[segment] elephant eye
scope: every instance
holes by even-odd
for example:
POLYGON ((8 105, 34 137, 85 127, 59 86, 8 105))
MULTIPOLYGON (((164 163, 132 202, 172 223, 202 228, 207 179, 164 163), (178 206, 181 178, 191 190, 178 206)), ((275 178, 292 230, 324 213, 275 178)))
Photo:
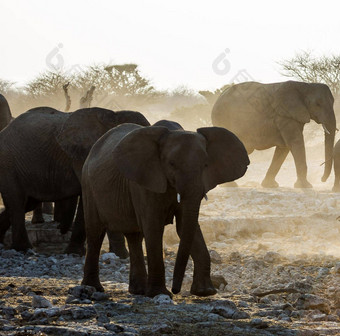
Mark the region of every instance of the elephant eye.
POLYGON ((175 163, 172 159, 171 161, 170 159, 169 164, 171 167, 175 167, 175 163))

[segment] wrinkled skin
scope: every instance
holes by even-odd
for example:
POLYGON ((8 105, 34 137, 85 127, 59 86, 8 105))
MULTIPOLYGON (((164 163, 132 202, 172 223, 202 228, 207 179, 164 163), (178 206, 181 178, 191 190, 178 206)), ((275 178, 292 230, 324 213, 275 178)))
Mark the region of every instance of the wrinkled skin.
POLYGON ((212 113, 212 125, 225 127, 235 133, 244 144, 249 154, 255 150, 261 150, 276 147, 272 162, 262 183, 262 187, 278 187, 275 177, 290 150, 293 156, 297 174, 296 188, 308 188, 312 187, 307 178, 307 167, 303 132, 304 124, 312 120, 326 127, 325 136, 325 167, 322 181, 326 181, 331 171, 332 165, 332 153, 336 124, 333 107, 334 99, 327 85, 323 84, 290 81, 281 83, 263 84, 255 82, 248 82, 235 85, 224 91, 215 103, 212 113))
POLYGON ((11 113, 10 108, 6 99, 3 95, 0 94, 0 131, 6 127, 10 122, 13 119, 11 113))
POLYGON ((333 153, 334 165, 334 172, 335 178, 333 188, 332 190, 335 192, 340 192, 340 141, 339 139, 334 147, 333 153))
MULTIPOLYGON (((25 212, 32 210, 42 201, 63 201, 81 194, 80 178, 82 166, 90 149, 97 139, 110 129, 122 123, 131 122, 150 125, 144 116, 138 112, 126 111, 115 112, 99 108, 80 109, 72 113, 64 113, 48 107, 42 107, 33 109, 21 115, 0 133, 0 190, 6 210, 0 214, 0 240, 2 241, 8 228, 12 225, 12 248, 19 250, 26 250, 31 247, 25 227, 25 212)), ((85 236, 82 208, 82 201, 79 202, 79 218, 73 228, 71 240, 67 249, 67 253, 83 253, 85 236)))
POLYGON ((173 130, 160 126, 143 127, 131 124, 125 124, 110 130, 94 145, 83 167, 82 186, 87 242, 87 250, 82 284, 94 286, 99 291, 103 290, 99 278, 98 260, 101 246, 105 232, 123 232, 128 242, 130 257, 130 269, 129 292, 133 294, 143 294, 152 297, 161 293, 171 295, 165 285, 165 277, 162 241, 164 226, 172 222, 176 216, 176 228, 180 238, 180 242, 175 265, 172 292, 176 294, 180 291, 186 265, 190 253, 194 261, 194 274, 191 292, 196 295, 205 296, 217 293, 210 280, 210 258, 198 222, 200 203, 204 195, 218 184, 233 180, 243 176, 249 163, 248 155, 243 145, 235 135, 225 129, 216 127, 201 128, 194 132, 180 130, 173 130), (142 246, 143 236, 145 240, 147 254, 148 274, 145 267, 142 246), (176 200, 180 193, 180 203, 176 200))
MULTIPOLYGON (((6 127, 13 119, 9 105, 6 99, 3 95, 0 94, 0 131, 6 127)), ((51 214, 52 204, 50 203, 46 203, 43 205, 44 204, 39 204, 36 209, 34 209, 32 221, 32 223, 40 223, 44 222, 43 216, 42 213, 46 213, 51 214)))

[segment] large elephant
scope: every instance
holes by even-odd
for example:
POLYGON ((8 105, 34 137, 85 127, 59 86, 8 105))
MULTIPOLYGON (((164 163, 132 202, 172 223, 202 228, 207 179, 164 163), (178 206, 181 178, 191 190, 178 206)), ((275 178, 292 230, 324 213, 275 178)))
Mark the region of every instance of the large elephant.
MULTIPOLYGON (((0 131, 3 129, 14 119, 11 113, 11 111, 8 103, 6 99, 3 95, 0 94, 0 131)), ((34 210, 32 219, 32 223, 39 223, 44 221, 42 213, 49 213, 49 214, 53 213, 53 208, 51 203, 47 202, 43 204, 41 202, 34 210)))
POLYGON ((332 190, 335 192, 340 192, 340 141, 339 139, 334 147, 333 153, 334 167, 334 172, 335 178, 333 188, 332 190))
POLYGON ((198 222, 201 199, 218 184, 234 180, 244 175, 250 160, 243 145, 234 134, 223 128, 213 127, 201 128, 194 132, 179 130, 173 130, 160 126, 143 127, 131 124, 125 124, 112 129, 99 139, 93 147, 84 165, 82 176, 82 188, 87 244, 87 249, 82 284, 94 286, 99 291, 103 290, 99 278, 98 262, 100 249, 105 232, 123 232, 128 241, 130 260, 129 292, 135 294, 145 294, 151 297, 162 293, 171 295, 166 288, 162 249, 162 238, 165 225, 173 222, 174 215, 176 219, 176 228, 180 238, 180 242, 175 265, 172 292, 177 294, 180 290, 187 262, 190 253, 194 261, 194 272, 191 292, 196 295, 204 296, 216 293, 210 278, 210 258, 198 222), (148 276, 145 267, 142 246, 143 236, 146 244, 148 271, 148 276))
MULTIPOLYGON (((64 113, 48 107, 39 107, 31 110, 21 115, 11 122, 0 134, 0 189, 5 207, 4 211, 0 214, 0 241, 3 240, 6 230, 12 225, 12 248, 19 250, 25 250, 31 247, 25 227, 25 212, 32 210, 41 201, 63 201, 81 194, 80 178, 82 166, 92 146, 98 138, 111 128, 126 122, 132 122, 143 125, 150 125, 143 115, 138 112, 128 111, 114 112, 110 110, 99 108, 91 108, 81 109, 71 113, 64 113)), ((67 252, 79 253, 83 252, 84 232, 83 218, 74 226, 67 252)), ((82 201, 78 206, 82 209, 82 201)), ((73 216, 69 219, 72 223, 73 216)), ((82 211, 78 211, 82 217, 82 211)))
POLYGON ((326 180, 331 172, 332 164, 332 154, 336 124, 333 107, 334 99, 328 86, 324 84, 289 81, 280 83, 264 84, 253 82, 248 82, 235 85, 224 91, 215 103, 212 112, 212 125, 226 127, 236 134, 244 144, 249 154, 255 149, 260 150, 276 147, 272 162, 262 183, 263 187, 278 187, 275 177, 290 150, 293 156, 297 174, 296 188, 307 188, 312 187, 307 178, 307 167, 303 132, 304 124, 312 120, 323 125, 325 133, 325 166, 322 181, 326 180))

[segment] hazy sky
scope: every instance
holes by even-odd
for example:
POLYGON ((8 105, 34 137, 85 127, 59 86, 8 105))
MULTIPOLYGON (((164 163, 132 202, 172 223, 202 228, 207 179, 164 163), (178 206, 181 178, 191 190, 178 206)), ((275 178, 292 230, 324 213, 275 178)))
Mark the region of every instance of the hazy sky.
POLYGON ((247 77, 264 82, 280 81, 287 79, 280 75, 277 61, 291 57, 297 52, 303 50, 313 50, 316 55, 336 53, 340 53, 340 2, 336 0, 310 1, 281 1, 240 1, 193 1, 177 0, 119 1, 99 0, 95 1, 61 0, 56 1, 30 0, 0 0, 0 29, 2 42, 0 56, 0 78, 15 81, 22 84, 53 65, 69 69, 75 66, 83 67, 89 64, 104 62, 110 62, 116 64, 132 62, 139 64, 143 74, 147 76, 157 88, 172 89, 180 85, 184 85, 194 89, 214 89, 232 81, 241 81, 247 77))

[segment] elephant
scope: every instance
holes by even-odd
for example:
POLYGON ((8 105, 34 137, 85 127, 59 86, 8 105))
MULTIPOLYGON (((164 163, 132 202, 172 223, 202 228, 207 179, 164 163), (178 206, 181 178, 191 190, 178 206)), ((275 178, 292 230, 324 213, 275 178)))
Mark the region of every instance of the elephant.
MULTIPOLYGON (((11 113, 11 111, 8 103, 6 99, 3 95, 0 94, 0 131, 3 129, 14 119, 11 113)), ((46 213, 51 214, 53 213, 53 208, 51 203, 47 202, 43 204, 40 204, 34 209, 33 214, 32 223, 39 223, 44 221, 42 213, 46 213)))
POLYGON ((335 177, 334 184, 332 190, 332 191, 336 192, 340 192, 340 140, 338 140, 334 147, 333 153, 334 167, 334 173, 335 177))
POLYGON ((190 253, 194 262, 194 272, 191 293, 200 296, 212 295, 216 293, 210 278, 210 259, 198 221, 201 200, 207 192, 222 183, 235 180, 245 174, 249 161, 247 153, 241 141, 232 133, 224 128, 214 127, 199 128, 196 133, 180 129, 172 130, 162 126, 143 127, 135 124, 124 124, 110 130, 94 144, 84 164, 82 174, 82 190, 87 244, 83 279, 81 284, 93 286, 99 291, 105 290, 100 283, 98 261, 101 246, 105 232, 123 232, 127 240, 130 254, 129 292, 153 297, 159 294, 173 295, 167 290, 165 283, 165 274, 162 251, 162 242, 164 226, 171 223, 176 217, 176 229, 180 239, 173 277, 172 293, 177 294, 180 290, 187 262, 190 253), (143 237, 145 241, 147 254, 148 276, 145 267, 142 246, 143 237))
POLYGON ((0 131, 6 127, 11 121, 13 119, 12 116, 9 105, 5 97, 1 94, 0 95, 0 131))
MULTIPOLYGON (((81 194, 81 188, 80 179, 82 166, 92 146, 98 138, 111 128, 126 122, 131 122, 145 126, 150 125, 146 118, 139 112, 129 111, 114 112, 103 108, 90 108, 80 109, 72 113, 66 113, 47 107, 38 107, 24 113, 12 121, 0 134, 0 189, 5 207, 4 211, 0 214, 0 241, 3 241, 4 235, 8 228, 12 225, 12 243, 11 247, 19 251, 31 248, 25 226, 25 212, 33 210, 40 201, 66 201, 81 194)), ((73 228, 70 242, 67 249, 67 253, 83 253, 84 229, 82 206, 82 200, 79 204, 79 219, 73 228)), ((70 224, 74 216, 70 216, 70 224)))
POLYGON ((275 178, 290 150, 296 166, 297 180, 294 186, 298 188, 308 188, 312 187, 307 178, 307 167, 303 132, 304 124, 312 120, 323 126, 325 137, 325 166, 322 181, 326 181, 332 169, 332 152, 336 127, 336 121, 333 107, 334 99, 328 86, 320 83, 308 83, 293 81, 265 84, 255 82, 247 82, 234 85, 224 91, 217 100, 212 109, 212 125, 225 127, 235 133, 244 144, 249 154, 255 150, 264 150, 275 146, 275 152, 270 166, 262 183, 262 187, 279 187, 275 178))

